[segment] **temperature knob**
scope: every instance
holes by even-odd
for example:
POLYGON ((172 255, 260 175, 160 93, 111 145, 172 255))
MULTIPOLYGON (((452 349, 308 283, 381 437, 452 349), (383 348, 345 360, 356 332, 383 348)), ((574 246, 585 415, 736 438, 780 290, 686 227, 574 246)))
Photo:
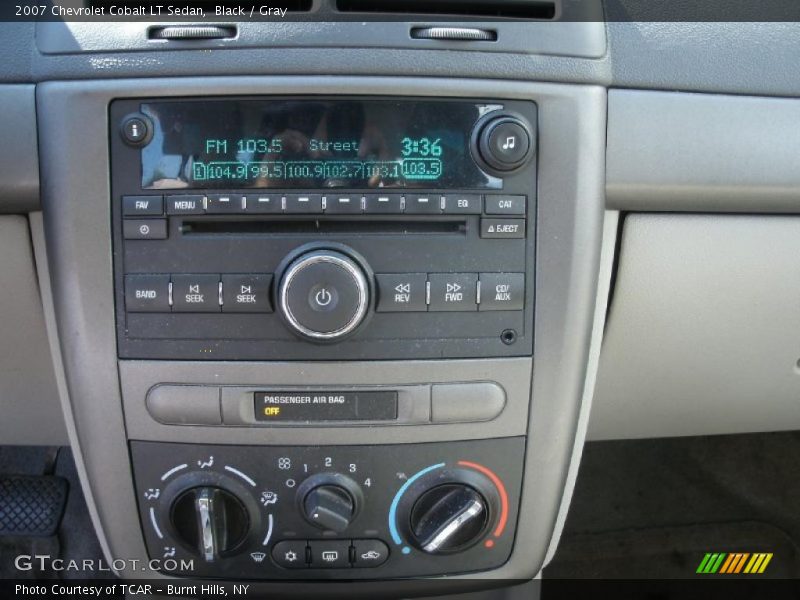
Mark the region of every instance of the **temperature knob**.
POLYGON ((431 554, 445 554, 457 552, 472 545, 480 539, 485 531, 489 518, 488 502, 479 492, 470 486, 458 483, 451 483, 438 486, 423 493, 413 505, 410 516, 410 527, 414 543, 422 550, 431 554))
POLYGON ((221 488, 209 486, 200 486, 185 491, 176 498, 171 507, 170 519, 175 531, 184 544, 193 549, 208 563, 234 552, 242 543, 249 533, 249 519, 247 510, 242 502, 235 495, 221 488))
POLYGON ((302 483, 298 489, 298 499, 303 516, 307 521, 320 529, 334 531, 340 533, 347 529, 355 517, 360 506, 362 495, 359 487, 352 479, 337 473, 322 473, 310 477, 302 483))

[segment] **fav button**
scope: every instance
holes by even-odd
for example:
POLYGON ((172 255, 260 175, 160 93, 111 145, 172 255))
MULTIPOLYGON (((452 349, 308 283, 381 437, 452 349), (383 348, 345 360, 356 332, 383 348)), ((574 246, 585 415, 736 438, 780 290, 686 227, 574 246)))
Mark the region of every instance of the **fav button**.
POLYGON ((349 540, 311 540, 309 543, 312 568, 341 568, 350 566, 350 544, 349 540))
POLYGON ((292 569, 297 568, 305 568, 307 565, 307 550, 306 541, 302 540, 288 540, 279 542, 272 548, 272 558, 279 566, 292 569))
POLYGON ((272 280, 272 275, 265 274, 243 275, 227 275, 222 275, 223 295, 222 312, 250 312, 265 313, 272 312, 272 306, 270 298, 270 288, 272 280))
POLYGON ((423 312, 427 311, 426 296, 427 273, 409 273, 407 274, 376 274, 378 289, 378 297, 377 312, 423 312))
POLYGON ((430 303, 429 310, 442 312, 447 311, 477 311, 477 288, 478 274, 472 274, 456 273, 454 274, 432 274, 428 276, 430 288, 430 303))
POLYGON ((177 312, 220 312, 219 293, 219 283, 220 279, 218 275, 201 274, 197 275, 181 274, 172 276, 173 292, 173 310, 177 312))
POLYGON ((163 196, 123 196, 123 215, 127 217, 130 216, 159 216, 163 214, 163 196))
POLYGON ((380 540, 372 539, 364 540, 353 540, 354 552, 354 557, 353 566, 358 568, 369 567, 376 567, 382 564, 388 559, 389 553, 389 549, 385 543, 380 540))

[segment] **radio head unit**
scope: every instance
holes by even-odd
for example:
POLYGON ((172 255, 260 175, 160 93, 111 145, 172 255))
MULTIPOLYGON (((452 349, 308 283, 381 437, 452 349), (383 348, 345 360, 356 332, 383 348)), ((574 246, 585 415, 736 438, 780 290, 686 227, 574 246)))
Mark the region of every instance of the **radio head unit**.
POLYGON ((361 97, 248 97, 244 98, 116 100, 111 106, 112 211, 119 354, 124 358, 291 360, 440 358, 530 355, 532 351, 536 206, 536 105, 526 101, 361 97))

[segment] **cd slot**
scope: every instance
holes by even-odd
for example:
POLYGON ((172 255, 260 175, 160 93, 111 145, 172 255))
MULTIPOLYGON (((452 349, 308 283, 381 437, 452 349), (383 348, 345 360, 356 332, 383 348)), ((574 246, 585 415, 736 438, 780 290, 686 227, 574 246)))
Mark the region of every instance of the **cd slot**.
POLYGON ((439 234, 466 235, 467 220, 463 218, 439 219, 406 219, 402 218, 366 219, 283 218, 234 220, 214 219, 204 218, 195 220, 184 220, 180 226, 180 230, 183 235, 295 235, 299 234, 330 235, 337 235, 345 233, 384 235, 391 234, 439 234))

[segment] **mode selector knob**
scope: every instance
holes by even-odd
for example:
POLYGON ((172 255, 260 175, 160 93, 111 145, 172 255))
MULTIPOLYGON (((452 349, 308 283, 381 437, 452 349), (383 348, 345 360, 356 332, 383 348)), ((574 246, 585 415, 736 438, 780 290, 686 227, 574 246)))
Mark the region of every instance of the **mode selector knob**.
POLYGON ((472 545, 481 538, 485 531, 489 520, 489 511, 487 502, 483 495, 471 486, 459 483, 450 483, 437 486, 423 493, 413 505, 410 515, 410 529, 416 545, 425 552, 431 554, 445 554, 457 552, 472 545))
POLYGON ((307 521, 320 529, 332 531, 341 533, 347 529, 357 514, 360 507, 362 494, 359 487, 352 479, 337 473, 321 473, 310 477, 301 484, 298 489, 298 500, 302 514, 307 521))
POLYGON ((180 494, 172 504, 170 518, 173 527, 178 536, 185 545, 191 548, 206 561, 210 562, 234 553, 249 534, 249 519, 247 510, 242 502, 235 495, 221 488, 210 486, 201 486, 192 488, 180 494))
POLYGON ((336 341, 355 331, 367 315, 369 304, 369 284, 363 268, 352 258, 341 252, 323 249, 302 254, 291 262, 284 271, 278 290, 278 307, 287 325, 298 335, 316 341, 336 341))

